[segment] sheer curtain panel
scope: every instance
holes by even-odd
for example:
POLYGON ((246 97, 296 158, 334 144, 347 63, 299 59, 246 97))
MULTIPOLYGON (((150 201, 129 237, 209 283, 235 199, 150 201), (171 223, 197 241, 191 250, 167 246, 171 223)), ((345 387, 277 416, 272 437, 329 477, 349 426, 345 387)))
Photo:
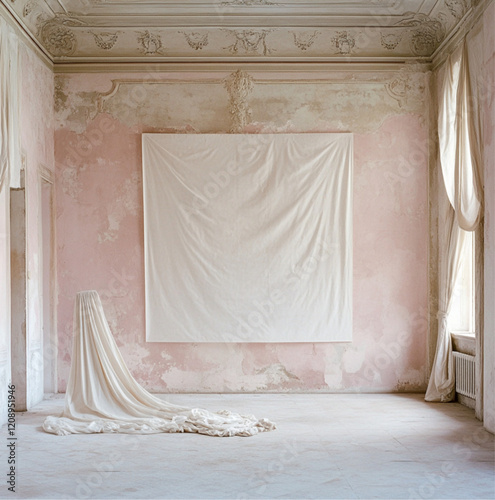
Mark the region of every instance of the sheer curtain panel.
POLYGON ((467 46, 465 42, 448 58, 440 101, 438 128, 440 152, 440 161, 445 188, 450 202, 455 210, 455 215, 458 225, 466 231, 472 231, 476 229, 482 213, 483 196, 482 179, 482 165, 478 139, 475 124, 475 111, 473 107, 477 101, 471 91, 467 46))
POLYGON ((438 316, 439 322, 438 337, 435 357, 425 399, 429 401, 451 402, 455 395, 455 377, 453 372, 452 343, 449 325, 449 315, 454 290, 465 248, 465 231, 475 231, 482 216, 483 196, 481 155, 475 122, 476 114, 475 105, 478 101, 471 91, 467 45, 465 39, 463 44, 447 59, 440 100, 438 126, 440 160, 445 189, 450 205, 439 219, 439 227, 445 229, 446 233, 439 238, 440 250, 439 307, 438 316))
POLYGON ((13 30, 4 19, 0 17, 0 191, 6 185, 13 187, 20 187, 20 158, 19 139, 18 86, 18 73, 19 59, 17 38, 13 30))

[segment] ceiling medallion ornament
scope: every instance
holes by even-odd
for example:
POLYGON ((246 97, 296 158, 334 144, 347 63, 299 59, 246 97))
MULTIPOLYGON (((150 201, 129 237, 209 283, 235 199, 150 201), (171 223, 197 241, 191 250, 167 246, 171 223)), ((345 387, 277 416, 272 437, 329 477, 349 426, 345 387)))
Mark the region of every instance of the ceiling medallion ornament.
POLYGON ((445 4, 453 16, 458 20, 462 19, 462 18, 466 12, 468 7, 466 3, 466 0, 445 0, 445 4))
POLYGON ((335 36, 332 38, 332 42, 335 46, 339 53, 343 55, 350 55, 355 45, 355 39, 350 32, 344 31, 340 32, 336 32, 335 36))
POLYGON ((402 38, 402 34, 383 34, 382 32, 381 37, 381 44, 385 49, 389 50, 393 50, 397 47, 400 42, 402 38))
POLYGON ((97 33, 91 32, 94 38, 96 45, 103 50, 111 50, 117 42, 118 38, 118 33, 105 32, 97 33))
POLYGON ((320 32, 316 30, 313 32, 299 32, 301 33, 292 32, 294 39, 294 43, 300 50, 304 51, 311 47, 315 41, 317 37, 320 32))
POLYGON ((80 27, 86 24, 75 18, 71 18, 63 16, 57 16, 42 23, 39 32, 43 44, 52 55, 56 57, 71 56, 76 49, 77 43, 75 34, 71 27, 80 27))
POLYGON ((160 35, 152 34, 147 30, 144 32, 139 32, 138 41, 141 46, 140 51, 144 52, 145 55, 151 55, 158 54, 162 53, 163 46, 160 35))
POLYGON ((203 34, 196 32, 187 33, 182 31, 180 31, 184 36, 189 46, 195 50, 200 50, 207 46, 209 42, 208 41, 208 33, 203 34))
POLYGON ((236 39, 234 43, 226 48, 232 53, 237 54, 240 48, 247 53, 254 53, 258 54, 261 48, 261 53, 264 55, 270 54, 273 50, 268 48, 266 41, 266 35, 273 30, 269 29, 255 30, 249 29, 251 30, 225 30, 233 35, 236 39))
POLYGON ((250 122, 251 114, 251 110, 248 104, 247 99, 249 95, 252 91, 254 86, 253 79, 249 74, 242 70, 237 70, 224 79, 224 86, 229 94, 229 110, 232 120, 230 132, 233 133, 238 133, 242 132, 245 126, 250 122))

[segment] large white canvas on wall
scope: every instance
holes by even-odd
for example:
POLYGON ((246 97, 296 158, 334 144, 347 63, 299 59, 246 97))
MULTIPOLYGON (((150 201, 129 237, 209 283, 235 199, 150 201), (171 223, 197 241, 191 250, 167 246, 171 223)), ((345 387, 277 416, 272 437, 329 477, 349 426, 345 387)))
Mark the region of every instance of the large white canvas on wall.
POLYGON ((319 342, 350 341, 352 336, 352 187, 353 145, 352 134, 213 134, 199 135, 167 134, 142 134, 143 160, 146 338, 150 342, 319 342))

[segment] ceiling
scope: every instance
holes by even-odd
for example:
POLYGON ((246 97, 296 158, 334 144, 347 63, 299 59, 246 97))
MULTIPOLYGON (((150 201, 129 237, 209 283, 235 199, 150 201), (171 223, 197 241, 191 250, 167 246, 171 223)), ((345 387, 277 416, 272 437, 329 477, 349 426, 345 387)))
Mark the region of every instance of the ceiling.
POLYGON ((255 61, 271 62, 294 61, 385 61, 398 62, 406 60, 428 61, 438 48, 471 13, 480 0, 332 0, 320 1, 298 0, 196 0, 179 2, 170 0, 0 0, 10 11, 28 34, 56 64, 82 62, 140 62, 144 61, 209 62, 225 61, 230 62, 255 61))

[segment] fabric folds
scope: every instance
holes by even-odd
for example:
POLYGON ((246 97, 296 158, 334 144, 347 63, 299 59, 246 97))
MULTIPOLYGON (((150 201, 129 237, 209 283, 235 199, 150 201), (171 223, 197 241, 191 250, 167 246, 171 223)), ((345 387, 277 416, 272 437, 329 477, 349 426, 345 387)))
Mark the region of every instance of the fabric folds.
POLYGON ((483 212, 482 164, 478 137, 475 122, 475 108, 477 100, 471 89, 467 46, 465 42, 451 55, 447 61, 440 103, 438 126, 440 153, 440 160, 445 187, 450 203, 454 207, 457 222, 461 228, 467 231, 475 231, 483 212))
POLYGON ((438 122, 439 152, 444 187, 449 203, 448 210, 440 210, 439 227, 446 232, 440 235, 439 284, 439 322, 437 346, 431 374, 425 397, 426 401, 448 402, 455 398, 455 379, 449 318, 454 290, 467 243, 465 231, 475 231, 483 215, 483 206, 482 165, 479 135, 476 124, 477 95, 472 93, 470 78, 467 44, 465 39, 463 44, 450 56, 446 64, 444 79, 441 92, 438 122))
POLYGON ((452 306, 455 285, 459 275, 466 239, 466 232, 460 229, 456 222, 454 208, 449 204, 447 208, 447 219, 440 237, 447 254, 440 260, 439 285, 439 291, 438 334, 436 351, 431 374, 425 397, 425 401, 432 401, 447 402, 453 400, 455 393, 455 382, 454 363, 452 351, 452 341, 448 319, 452 306))
POLYGON ((146 336, 147 342, 346 342, 352 340, 352 195, 353 135, 348 133, 269 134, 153 134, 142 135, 143 165, 146 336))
POLYGON ((241 415, 227 411, 212 412, 202 409, 193 409, 172 404, 162 400, 148 392, 136 382, 127 368, 109 328, 98 293, 94 291, 84 291, 77 294, 74 315, 74 340, 71 369, 66 393, 64 410, 60 417, 49 416, 44 422, 43 428, 46 432, 61 435, 80 433, 108 433, 147 434, 169 432, 192 432, 222 437, 237 436, 251 436, 258 433, 275 429, 275 425, 267 419, 258 419, 251 415, 241 415))
POLYGON ((0 191, 4 185, 8 187, 17 188, 21 186, 20 174, 21 166, 20 146, 19 139, 20 134, 19 113, 19 80, 18 76, 19 68, 19 54, 17 37, 13 29, 0 16, 0 191))

